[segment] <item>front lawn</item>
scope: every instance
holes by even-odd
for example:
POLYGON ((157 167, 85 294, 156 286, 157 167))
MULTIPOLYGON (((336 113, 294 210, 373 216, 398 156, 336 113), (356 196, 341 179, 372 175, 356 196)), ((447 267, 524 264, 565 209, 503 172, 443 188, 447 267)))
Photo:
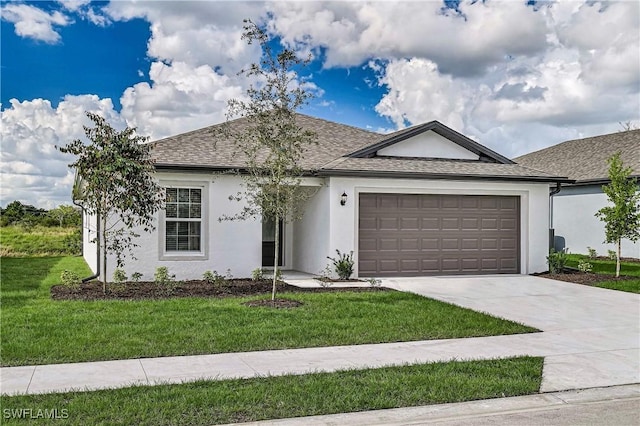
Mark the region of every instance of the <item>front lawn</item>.
POLYGON ((57 284, 62 269, 74 269, 83 277, 89 273, 82 259, 73 257, 52 258, 14 258, 2 260, 2 340, 1 345, 2 365, 7 366, 56 363, 262 350, 451 338, 535 332, 533 328, 415 295, 395 291, 316 293, 284 293, 279 296, 295 298, 305 304, 294 309, 249 308, 241 303, 257 297, 216 299, 212 298, 193 298, 125 301, 111 300, 91 301, 52 301, 49 294, 50 285, 57 284))
MULTIPOLYGON (((592 272, 599 274, 615 274, 616 262, 615 260, 610 260, 601 258, 591 259, 586 255, 576 254, 567 254, 567 266, 574 268, 577 268, 579 263, 581 260, 589 263, 593 266, 592 272)), ((629 276, 640 277, 640 262, 631 262, 621 261, 621 275, 629 276)))
MULTIPOLYGON (((591 285, 598 287, 634 293, 640 293, 640 262, 630 262, 622 261, 620 273, 622 279, 618 279, 605 277, 600 281, 595 282, 591 285), (627 277, 639 277, 636 279, 630 279, 627 277)), ((595 259, 590 259, 587 255, 573 254, 567 255, 567 267, 577 268, 580 261, 589 262, 592 266, 592 273, 599 275, 615 275, 616 261, 601 258, 595 259)))
MULTIPOLYGON (((141 386, 112 390, 9 397, 1 397, 3 413, 29 415, 48 410, 68 419, 51 421, 57 424, 82 425, 92 424, 157 425, 180 424, 203 425, 285 418, 424 405, 531 394, 539 391, 542 376, 543 358, 519 357, 510 359, 441 363, 301 375, 218 381, 201 381, 187 384, 146 387, 141 386), (19 410, 32 409, 28 413, 19 410)), ((4 418, 5 424, 23 424, 24 420, 4 418)))

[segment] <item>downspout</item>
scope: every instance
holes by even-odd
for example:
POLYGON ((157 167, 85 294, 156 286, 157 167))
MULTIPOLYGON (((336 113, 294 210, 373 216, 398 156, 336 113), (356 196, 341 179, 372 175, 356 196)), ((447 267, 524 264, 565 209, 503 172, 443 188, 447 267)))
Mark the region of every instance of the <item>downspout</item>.
MULTIPOLYGON (((100 265, 100 245, 98 242, 96 245, 96 268, 97 272, 90 276, 82 279, 82 283, 84 283, 95 279, 99 277, 100 265)), ((99 239, 100 231, 100 226, 99 215, 96 215, 97 220, 96 225, 96 232, 99 239)), ((74 199, 72 199, 72 203, 77 206, 81 208, 83 212, 86 210, 83 205, 79 203, 74 199)), ((84 229, 84 213, 82 218, 82 225, 84 229)), ((83 252, 84 250, 84 244, 83 246, 83 252)))
POLYGON ((561 186, 560 182, 556 182, 556 188, 552 190, 549 194, 549 208, 550 206, 549 213, 549 249, 555 248, 555 230, 553 224, 553 196, 557 194, 561 191, 561 186))

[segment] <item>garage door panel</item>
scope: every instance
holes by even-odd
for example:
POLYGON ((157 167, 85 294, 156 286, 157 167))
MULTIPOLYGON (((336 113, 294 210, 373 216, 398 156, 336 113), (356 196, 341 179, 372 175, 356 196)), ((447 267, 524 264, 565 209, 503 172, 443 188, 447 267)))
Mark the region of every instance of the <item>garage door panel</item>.
POLYGON ((376 252, 378 248, 377 247, 377 242, 378 240, 374 238, 361 238, 359 241, 359 251, 362 252, 376 252))
POLYGON ((400 229, 404 231, 407 230, 415 231, 419 230, 420 219, 417 217, 403 217, 401 218, 400 219, 400 229))
POLYGON ((359 229, 360 231, 367 230, 375 231, 377 228, 377 219, 374 217, 360 217, 359 224, 359 229))
POLYGON ((398 251, 398 239, 396 238, 381 238, 379 241, 379 250, 382 251, 398 251))
POLYGON ((359 273, 363 276, 384 276, 489 273, 519 273, 519 197, 405 194, 361 194, 359 220, 359 273))
POLYGON ((435 238, 423 238, 421 241, 421 247, 423 251, 439 251, 440 247, 440 243, 439 239, 435 238))
POLYGON ((455 230, 459 230, 460 228, 460 219, 458 218, 452 218, 446 217, 448 218, 442 218, 441 223, 441 229, 445 231, 455 230))
POLYGON ((439 218, 435 217, 426 217, 421 219, 421 230, 426 231, 436 231, 440 230, 440 222, 439 218))
POLYGON ((420 249, 420 243, 419 239, 415 238, 401 238, 400 241, 400 249, 403 251, 419 251, 420 249))

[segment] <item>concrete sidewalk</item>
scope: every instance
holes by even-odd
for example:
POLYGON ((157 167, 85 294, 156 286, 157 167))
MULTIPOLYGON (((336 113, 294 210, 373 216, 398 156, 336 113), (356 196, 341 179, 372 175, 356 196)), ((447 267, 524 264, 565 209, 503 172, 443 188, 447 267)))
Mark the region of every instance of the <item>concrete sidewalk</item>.
POLYGON ((383 285, 405 291, 410 291, 524 323, 542 329, 542 333, 502 336, 363 345, 173 357, 0 368, 0 388, 2 393, 10 394, 23 393, 27 394, 124 387, 136 384, 150 385, 208 379, 244 378, 270 375, 301 374, 312 372, 455 360, 499 358, 522 355, 545 356, 545 363, 541 391, 546 392, 627 384, 640 382, 640 296, 632 294, 589 287, 526 276, 431 278, 384 280, 383 285))
POLYGON ((248 426, 319 426, 324 425, 377 426, 439 424, 453 426, 487 426, 499 424, 515 426, 548 425, 599 425, 636 426, 640 417, 640 385, 622 386, 552 393, 445 404, 319 416, 315 416, 248 423, 242 423, 248 426))

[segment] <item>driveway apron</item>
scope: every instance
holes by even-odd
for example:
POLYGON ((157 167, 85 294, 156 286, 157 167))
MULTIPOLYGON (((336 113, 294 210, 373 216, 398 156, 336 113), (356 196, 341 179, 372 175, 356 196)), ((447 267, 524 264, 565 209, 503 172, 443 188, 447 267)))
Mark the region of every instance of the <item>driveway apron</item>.
POLYGON ((541 391, 548 392, 560 390, 619 385, 640 382, 640 295, 523 275, 493 275, 495 276, 395 278, 382 280, 382 285, 399 290, 407 291, 525 324, 540 329, 542 333, 513 336, 501 336, 501 343, 512 352, 545 357, 543 379, 541 391))

